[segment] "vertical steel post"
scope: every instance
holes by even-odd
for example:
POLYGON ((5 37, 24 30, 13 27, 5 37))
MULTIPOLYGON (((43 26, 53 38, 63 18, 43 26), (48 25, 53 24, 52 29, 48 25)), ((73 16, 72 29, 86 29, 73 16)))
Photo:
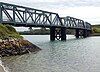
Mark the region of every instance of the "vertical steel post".
POLYGON ((27 23, 27 7, 25 10, 25 23, 27 23))
POLYGON ((13 6, 13 18, 14 26, 16 24, 15 21, 15 6, 13 6))
POLYGON ((2 23, 2 3, 0 1, 0 23, 2 23))

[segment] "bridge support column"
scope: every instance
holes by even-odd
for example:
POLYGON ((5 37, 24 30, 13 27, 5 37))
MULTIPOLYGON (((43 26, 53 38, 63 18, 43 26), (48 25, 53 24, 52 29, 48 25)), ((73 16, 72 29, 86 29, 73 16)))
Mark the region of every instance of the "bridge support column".
POLYGON ((62 41, 66 40, 66 27, 62 27, 61 30, 61 39, 62 41))
POLYGON ((89 35, 88 34, 87 30, 83 30, 83 38, 85 38, 89 35))
POLYGON ((87 36, 89 37, 91 34, 91 30, 87 30, 87 36))
POLYGON ((29 31, 32 32, 33 32, 33 31, 32 27, 29 27, 29 31))
POLYGON ((76 29, 76 35, 75 33, 76 38, 79 38, 79 29, 76 29))
POLYGON ((50 27, 50 40, 53 41, 55 40, 55 27, 50 27))

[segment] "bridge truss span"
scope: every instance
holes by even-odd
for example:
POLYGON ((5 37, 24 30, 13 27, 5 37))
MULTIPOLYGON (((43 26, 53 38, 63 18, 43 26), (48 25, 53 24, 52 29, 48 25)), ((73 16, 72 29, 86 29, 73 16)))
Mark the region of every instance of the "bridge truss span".
POLYGON ((0 2, 0 23, 3 24, 8 24, 14 26, 21 27, 19 26, 28 27, 43 27, 50 28, 50 40, 53 40, 51 41, 55 40, 55 38, 58 40, 66 40, 66 29, 75 29, 76 31, 76 35, 75 33, 76 38, 80 38, 78 37, 81 36, 86 37, 90 35, 91 29, 91 24, 80 19, 79 19, 72 17, 69 16, 61 17, 56 13, 45 11, 32 8, 25 7, 11 4, 5 3, 0 2))
POLYGON ((33 27, 31 26, 35 27, 33 26, 42 27, 50 27, 54 26, 59 27, 74 28, 87 29, 89 29, 90 31, 91 27, 90 29, 91 25, 87 22, 85 22, 82 20, 68 16, 66 17, 61 17, 56 13, 45 11, 32 8, 25 7, 11 4, 5 3, 0 2, 0 23, 4 23, 6 24, 8 23, 15 26, 22 26, 33 27))

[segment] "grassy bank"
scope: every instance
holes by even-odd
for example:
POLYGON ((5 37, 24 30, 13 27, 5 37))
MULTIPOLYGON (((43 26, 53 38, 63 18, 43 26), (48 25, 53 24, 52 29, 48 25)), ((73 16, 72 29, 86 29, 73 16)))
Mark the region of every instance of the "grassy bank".
POLYGON ((17 31, 11 26, 9 25, 4 25, 0 24, 0 39, 10 38, 8 37, 13 38, 24 38, 18 34, 20 33, 15 32, 17 31))
POLYGON ((95 36, 100 36, 100 25, 92 25, 92 35, 95 36))

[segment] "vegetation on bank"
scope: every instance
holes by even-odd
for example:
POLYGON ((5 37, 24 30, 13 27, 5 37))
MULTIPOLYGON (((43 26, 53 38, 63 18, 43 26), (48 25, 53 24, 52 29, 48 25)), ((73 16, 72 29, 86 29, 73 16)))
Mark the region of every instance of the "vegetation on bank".
POLYGON ((93 31, 93 33, 100 33, 100 28, 95 28, 94 26, 93 31))
POLYGON ((100 25, 92 25, 92 35, 95 36, 100 36, 100 25))
POLYGON ((12 26, 8 25, 6 25, 0 24, 0 39, 10 38, 8 37, 13 38, 22 38, 24 37, 20 36, 18 32, 16 32, 16 31, 12 26))
POLYGON ((92 28, 93 33, 100 33, 100 25, 93 25, 92 28))

